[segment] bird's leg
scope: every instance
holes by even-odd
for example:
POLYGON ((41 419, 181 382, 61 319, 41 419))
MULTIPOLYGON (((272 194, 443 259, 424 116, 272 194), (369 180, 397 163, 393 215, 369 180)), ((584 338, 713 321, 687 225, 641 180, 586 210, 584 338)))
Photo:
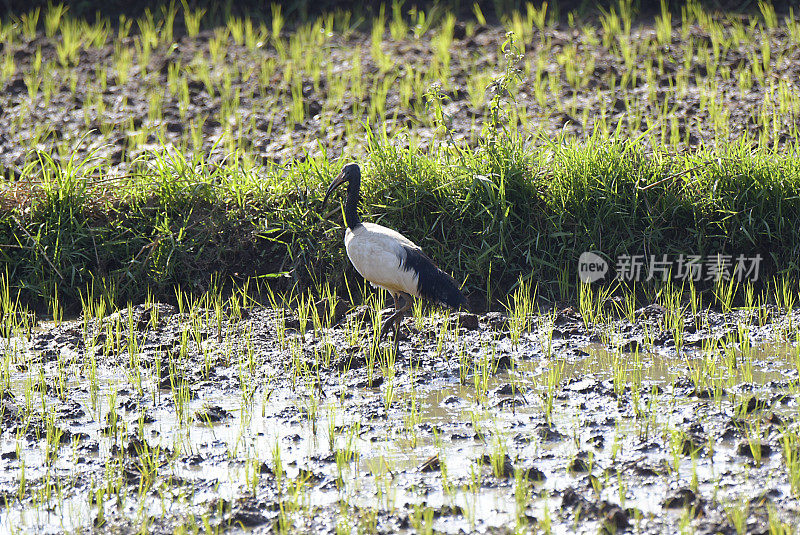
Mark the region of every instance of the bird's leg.
POLYGON ((399 342, 399 334, 402 320, 406 312, 412 305, 413 301, 410 295, 406 294, 400 294, 403 300, 403 306, 395 312, 394 316, 395 328, 395 338, 394 342, 395 350, 398 348, 399 342))
POLYGON ((394 312, 383 322, 379 336, 379 340, 383 338, 386 333, 389 326, 394 320, 397 313, 398 307, 398 295, 392 292, 392 296, 394 304, 394 312))
POLYGON ((388 331, 389 326, 393 325, 395 333, 395 345, 397 345, 399 341, 398 339, 401 322, 405 313, 411 306, 413 301, 410 295, 403 293, 399 294, 393 294, 395 309, 394 313, 388 318, 384 322, 381 329, 380 338, 388 331), (398 297, 403 297, 403 307, 398 306, 398 297))
POLYGON ((394 315, 394 345, 396 351, 399 344, 399 336, 400 328, 402 320, 402 314, 406 309, 405 302, 406 304, 407 300, 405 296, 401 295, 404 305, 400 311, 396 305, 395 307, 396 311, 394 315))

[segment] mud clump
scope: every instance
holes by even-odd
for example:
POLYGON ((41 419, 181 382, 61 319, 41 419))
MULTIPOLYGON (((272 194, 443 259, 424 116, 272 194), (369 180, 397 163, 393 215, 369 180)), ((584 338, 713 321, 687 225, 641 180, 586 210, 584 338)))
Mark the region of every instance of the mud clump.
POLYGON ((679 488, 670 492, 664 500, 663 505, 665 509, 693 508, 697 512, 702 510, 703 502, 695 493, 695 492, 688 488, 679 488))

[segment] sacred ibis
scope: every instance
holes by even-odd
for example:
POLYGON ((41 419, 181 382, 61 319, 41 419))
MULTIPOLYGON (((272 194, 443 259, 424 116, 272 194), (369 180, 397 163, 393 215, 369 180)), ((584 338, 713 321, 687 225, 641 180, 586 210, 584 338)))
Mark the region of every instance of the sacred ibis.
POLYGON ((404 315, 412 303, 412 295, 455 308, 467 307, 467 301, 452 278, 436 266, 433 261, 424 254, 421 248, 398 232, 377 224, 360 221, 357 207, 360 197, 361 171, 356 163, 348 163, 329 186, 322 204, 323 208, 334 190, 344 183, 348 183, 344 212, 347 228, 344 240, 347 254, 356 271, 374 287, 383 288, 393 296, 395 312, 381 325, 381 338, 390 325, 394 324, 395 342, 397 346, 400 324, 404 315), (401 307, 398 302, 399 298, 404 301, 401 307))

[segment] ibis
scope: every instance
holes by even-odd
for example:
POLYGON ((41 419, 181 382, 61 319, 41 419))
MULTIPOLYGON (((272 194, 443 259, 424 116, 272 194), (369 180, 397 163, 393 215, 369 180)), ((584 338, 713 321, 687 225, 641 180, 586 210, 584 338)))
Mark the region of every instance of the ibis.
POLYGON ((382 325, 380 337, 386 333, 389 326, 393 325, 396 347, 401 321, 412 304, 414 297, 422 298, 457 309, 462 307, 467 308, 467 301, 452 278, 434 264, 418 245, 396 231, 374 223, 361 222, 358 212, 358 205, 360 197, 361 171, 356 163, 348 163, 329 186, 322 204, 323 209, 331 194, 342 184, 347 183, 347 194, 344 206, 344 215, 347 228, 344 239, 347 254, 356 271, 374 287, 383 288, 392 295, 394 302, 394 311, 382 325))

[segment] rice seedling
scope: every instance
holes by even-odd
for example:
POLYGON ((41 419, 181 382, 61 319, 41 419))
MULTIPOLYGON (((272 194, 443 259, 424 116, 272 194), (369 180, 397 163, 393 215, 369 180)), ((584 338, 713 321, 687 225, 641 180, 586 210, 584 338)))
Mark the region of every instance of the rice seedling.
POLYGON ((199 32, 201 21, 205 13, 205 9, 199 8, 193 11, 184 0, 182 0, 183 7, 184 21, 187 33, 189 37, 196 37, 199 32))
POLYGON ((531 279, 526 280, 520 279, 518 284, 509 302, 506 306, 510 314, 510 330, 512 343, 517 344, 522 334, 528 330, 530 326, 537 289, 531 289, 531 279))
POLYGON ((791 491, 794 496, 800 495, 800 437, 796 430, 787 428, 783 432, 781 442, 783 456, 784 466, 789 478, 791 491))

